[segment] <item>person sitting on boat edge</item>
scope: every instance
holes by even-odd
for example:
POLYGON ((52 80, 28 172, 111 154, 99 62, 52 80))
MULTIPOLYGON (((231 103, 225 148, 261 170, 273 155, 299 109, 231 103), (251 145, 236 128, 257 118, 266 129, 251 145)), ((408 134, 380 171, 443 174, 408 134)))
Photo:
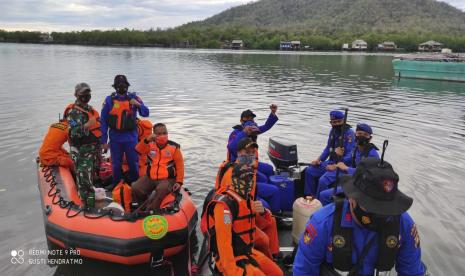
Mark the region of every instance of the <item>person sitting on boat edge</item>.
POLYGON ((41 146, 39 150, 39 159, 41 164, 47 166, 60 166, 69 168, 73 173, 75 169, 73 160, 71 158, 69 153, 65 150, 63 146, 68 140, 68 122, 62 119, 58 122, 51 125, 50 126, 47 133, 44 138, 41 146))
POLYGON ((332 110, 330 113, 330 123, 332 127, 330 131, 326 146, 320 156, 311 162, 311 165, 306 168, 305 173, 305 181, 304 194, 316 197, 317 195, 318 182, 320 177, 326 172, 326 165, 336 163, 340 158, 345 159, 350 158, 352 151, 355 146, 355 135, 350 125, 346 124, 346 127, 343 131, 344 117, 344 113, 338 110, 332 110), (342 134, 344 138, 343 143, 343 149, 337 144, 342 134))
POLYGON ((338 184, 336 193, 342 193, 342 188, 339 183, 335 183, 336 179, 336 170, 339 169, 341 174, 346 174, 353 175, 358 164, 363 160, 369 157, 379 159, 378 149, 375 145, 371 143, 373 132, 372 127, 365 123, 358 123, 356 129, 355 136, 355 140, 357 144, 350 156, 350 158, 345 158, 343 161, 336 164, 330 164, 326 166, 327 172, 320 178, 317 191, 318 198, 322 204, 324 206, 331 202, 332 202, 332 196, 334 192, 332 185, 338 184))
POLYGON ((398 184, 399 178, 389 163, 375 158, 367 158, 359 163, 353 176, 345 175, 341 180, 344 192, 348 199, 340 198, 313 214, 306 226, 306 230, 300 238, 293 268, 294 275, 334 275, 334 269, 341 271, 351 271, 350 275, 374 275, 375 270, 380 271, 389 271, 395 266, 398 275, 403 276, 410 275, 421 276, 425 275, 425 267, 421 260, 420 240, 417 228, 413 220, 406 211, 411 207, 414 200, 398 190, 398 184))
POLYGON ((147 173, 132 184, 132 195, 133 201, 141 204, 148 199, 149 201, 145 210, 155 210, 159 208, 163 199, 170 193, 179 189, 183 183, 184 177, 184 163, 180 145, 168 139, 168 131, 166 125, 162 123, 158 123, 153 126, 153 133, 137 144, 136 151, 141 154, 145 154, 148 160, 147 173), (155 189, 155 195, 149 198, 149 196, 155 189))
POLYGON ((216 268, 221 275, 231 276, 242 275, 283 275, 281 269, 272 260, 256 249, 254 247, 254 233, 257 229, 255 225, 255 207, 252 194, 254 189, 255 182, 254 180, 255 174, 251 164, 246 159, 234 163, 231 179, 231 185, 219 191, 207 205, 205 209, 206 219, 207 235, 209 242, 209 248, 215 260, 216 268))
POLYGON ((100 128, 100 120, 99 113, 93 107, 88 104, 91 98, 91 90, 88 84, 84 83, 78 83, 75 88, 75 94, 76 100, 74 104, 68 105, 64 113, 64 118, 68 121, 69 127, 69 141, 71 152, 71 156, 76 168, 76 183, 79 191, 79 195, 85 206, 90 207, 94 207, 95 201, 95 193, 93 187, 94 180, 97 180, 101 158, 101 154, 100 139, 102 135, 100 128))
POLYGON ((105 98, 102 108, 101 114, 102 118, 101 123, 101 128, 102 134, 101 141, 104 151, 110 150, 112 161, 113 186, 116 186, 122 178, 122 160, 124 155, 128 163, 131 183, 139 178, 139 173, 138 156, 135 147, 138 143, 137 134, 137 122, 136 124, 137 113, 143 117, 149 117, 149 110, 147 107, 136 93, 128 92, 129 83, 125 75, 116 75, 112 86, 117 90, 105 98), (108 135, 110 143, 108 143, 108 135))
MULTIPOLYGON (((255 184, 257 179, 256 174, 257 170, 256 169, 258 161, 257 154, 258 144, 251 139, 247 137, 237 143, 237 157, 235 162, 230 162, 226 161, 221 164, 216 178, 215 187, 215 191, 220 192, 226 189, 232 185, 232 175, 234 167, 241 163, 245 163, 250 165, 254 172, 253 179, 254 183, 250 193, 254 200, 254 206, 256 209, 256 215, 255 217, 257 228, 255 232, 255 243, 256 249, 260 251, 270 258, 276 258, 279 252, 279 241, 276 220, 272 215, 269 208, 266 205, 266 201, 258 197, 257 196, 258 185, 255 184)), ((208 204, 209 199, 207 195, 206 203, 204 205, 208 204)), ((203 229, 203 233, 207 230, 203 229)))

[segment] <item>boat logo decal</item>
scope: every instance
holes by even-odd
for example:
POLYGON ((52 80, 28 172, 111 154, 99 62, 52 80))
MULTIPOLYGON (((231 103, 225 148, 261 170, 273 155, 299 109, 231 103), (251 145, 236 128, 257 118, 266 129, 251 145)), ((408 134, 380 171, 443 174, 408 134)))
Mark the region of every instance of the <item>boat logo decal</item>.
POLYGON ((155 240, 161 239, 162 238, 167 234, 168 230, 168 223, 165 217, 158 215, 153 215, 146 217, 143 221, 143 230, 145 235, 149 238, 155 240))

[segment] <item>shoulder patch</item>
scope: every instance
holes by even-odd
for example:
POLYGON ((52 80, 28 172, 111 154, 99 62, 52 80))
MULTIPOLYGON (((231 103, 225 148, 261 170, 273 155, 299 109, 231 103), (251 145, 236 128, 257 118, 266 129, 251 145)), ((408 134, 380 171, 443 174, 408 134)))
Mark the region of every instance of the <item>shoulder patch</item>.
POLYGON ((56 128, 62 130, 63 130, 67 129, 67 125, 66 125, 62 123, 55 123, 53 124, 49 127, 56 128))
POLYGON ((312 224, 310 224, 312 223, 308 224, 306 228, 303 236, 303 240, 304 244, 309 244, 316 238, 318 234, 316 230, 312 224))

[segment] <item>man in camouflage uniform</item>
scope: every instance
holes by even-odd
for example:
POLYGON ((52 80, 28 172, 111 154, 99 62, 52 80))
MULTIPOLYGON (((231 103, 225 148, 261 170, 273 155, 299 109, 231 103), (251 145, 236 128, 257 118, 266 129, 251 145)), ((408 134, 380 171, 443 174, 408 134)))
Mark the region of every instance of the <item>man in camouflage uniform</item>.
POLYGON ((76 168, 76 181, 78 188, 80 197, 86 207, 94 207, 94 194, 93 183, 97 175, 101 158, 100 140, 101 135, 99 119, 99 113, 88 104, 91 98, 91 90, 88 84, 84 83, 78 83, 75 88, 75 94, 76 100, 74 104, 70 104, 66 109, 64 114, 69 126, 69 140, 71 148, 70 152, 76 168))

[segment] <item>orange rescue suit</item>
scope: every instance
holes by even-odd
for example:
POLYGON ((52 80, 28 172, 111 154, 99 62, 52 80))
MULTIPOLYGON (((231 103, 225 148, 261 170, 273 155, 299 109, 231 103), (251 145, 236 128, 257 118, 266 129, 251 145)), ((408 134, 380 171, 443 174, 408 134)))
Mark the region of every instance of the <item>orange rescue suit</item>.
MULTIPOLYGON (((277 232, 277 227, 275 218, 271 214, 269 210, 266 210, 264 214, 256 214, 257 226, 257 230, 255 234, 256 238, 256 245, 255 247, 269 257, 271 257, 279 253, 279 238, 277 232)), ((232 175, 233 167, 230 162, 225 161, 221 164, 216 178, 215 189, 217 191, 221 191, 229 188, 232 184, 232 175)), ((251 193, 255 198, 256 192, 256 185, 253 185, 251 193)), ((254 176, 254 183, 256 183, 256 173, 254 176)))
POLYGON ((178 183, 183 183, 184 175, 184 166, 183 157, 181 152, 180 145, 172 141, 168 141, 166 145, 160 148, 155 142, 145 143, 145 140, 141 140, 136 146, 136 150, 139 154, 143 154, 147 156, 148 164, 146 172, 148 177, 152 180, 174 179, 178 183))
POLYGON ((231 190, 227 190, 221 194, 217 194, 207 207, 207 221, 210 250, 215 258, 217 269, 224 275, 265 275, 272 276, 276 275, 280 276, 284 274, 274 262, 259 251, 254 249, 255 216, 253 208, 253 199, 246 200, 231 190))
POLYGON ((74 166, 71 158, 68 152, 62 146, 67 142, 68 138, 68 124, 65 120, 61 122, 52 124, 49 128, 47 133, 39 150, 39 157, 41 164, 49 166, 57 165, 70 168, 74 166))

